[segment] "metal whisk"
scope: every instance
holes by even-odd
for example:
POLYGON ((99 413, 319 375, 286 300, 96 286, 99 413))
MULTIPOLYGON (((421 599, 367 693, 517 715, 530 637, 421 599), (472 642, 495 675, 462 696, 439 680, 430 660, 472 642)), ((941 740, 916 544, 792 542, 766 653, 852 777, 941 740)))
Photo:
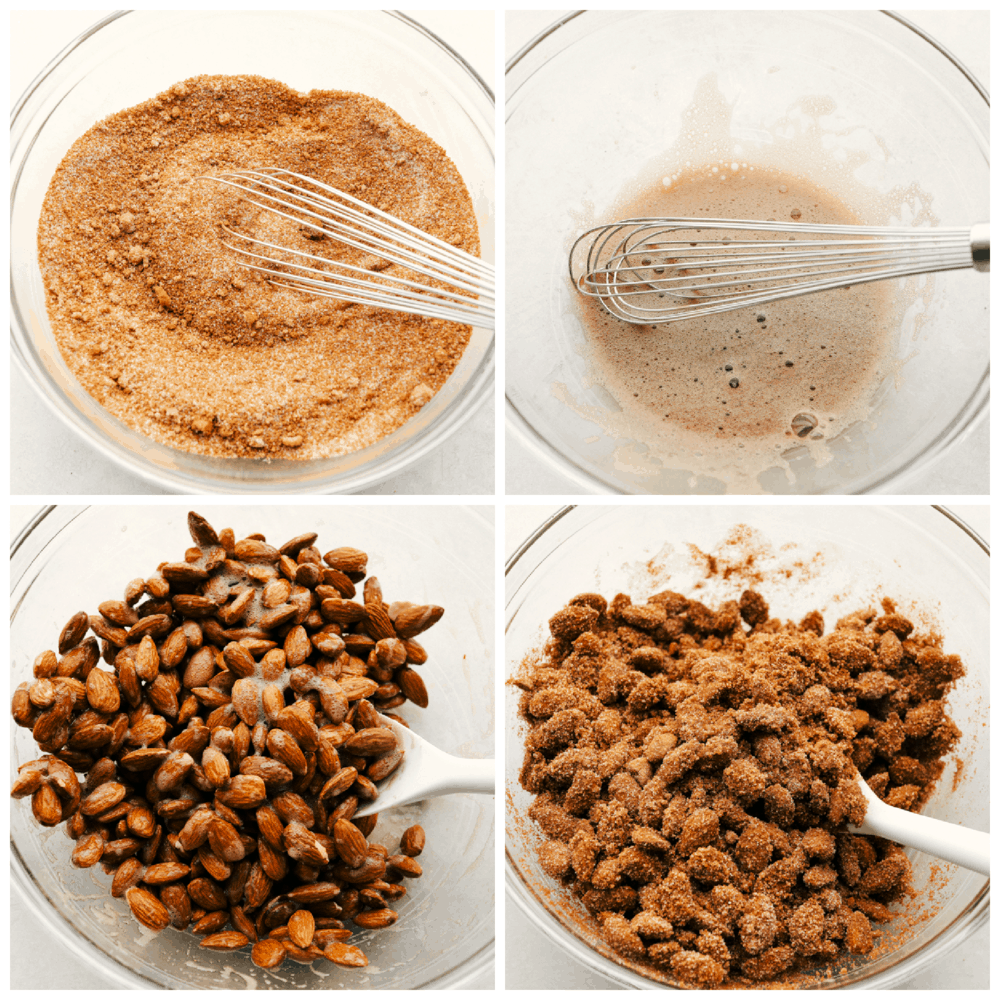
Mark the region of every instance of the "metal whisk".
POLYGON ((570 278, 581 293, 598 298, 611 315, 637 325, 659 324, 765 304, 810 293, 914 274, 972 267, 989 271, 989 226, 985 223, 962 229, 926 229, 823 225, 712 219, 644 218, 624 220, 592 229, 578 238, 569 254, 570 278))
POLYGON ((495 321, 495 283, 493 266, 359 199, 309 177, 279 168, 231 171, 205 178, 241 190, 249 203, 379 259, 371 269, 272 243, 223 227, 238 243, 225 245, 246 267, 268 276, 272 284, 320 296, 492 329, 495 321), (404 274, 383 270, 388 263, 402 266, 404 274))

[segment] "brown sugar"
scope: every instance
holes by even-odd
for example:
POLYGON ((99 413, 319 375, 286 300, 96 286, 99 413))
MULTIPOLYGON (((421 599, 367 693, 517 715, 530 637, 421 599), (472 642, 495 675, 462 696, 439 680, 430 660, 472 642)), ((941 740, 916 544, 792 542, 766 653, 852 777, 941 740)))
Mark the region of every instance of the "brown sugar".
POLYGON ((39 258, 53 333, 67 365, 89 394, 126 425, 163 444, 204 455, 307 460, 339 456, 367 447, 401 426, 432 398, 458 364, 471 335, 471 327, 309 295, 270 284, 223 248, 223 224, 246 235, 388 273, 399 268, 305 228, 256 209, 233 190, 200 178, 234 169, 281 167, 327 183, 475 255, 480 249, 471 196, 443 149, 376 99, 343 91, 296 92, 280 83, 253 76, 198 76, 96 124, 72 146, 51 181, 42 209, 38 235, 39 258))
POLYGON ((772 619, 764 595, 751 590, 715 609, 667 590, 638 605, 622 593, 610 600, 582 593, 552 617, 545 655, 526 661, 517 682, 522 689, 520 712, 528 727, 521 785, 537 796, 529 812, 548 839, 540 850, 541 867, 583 901, 613 951, 640 968, 646 964, 685 987, 756 986, 850 955, 867 955, 897 906, 912 892, 910 863, 897 844, 847 832, 864 817, 866 803, 856 781, 859 772, 881 798, 903 808, 919 811, 943 770, 942 758, 961 736, 942 704, 951 686, 965 672, 959 658, 944 654, 939 636, 921 633, 886 600, 883 615, 866 608, 845 617, 826 635, 822 615, 813 611, 798 624, 772 619))

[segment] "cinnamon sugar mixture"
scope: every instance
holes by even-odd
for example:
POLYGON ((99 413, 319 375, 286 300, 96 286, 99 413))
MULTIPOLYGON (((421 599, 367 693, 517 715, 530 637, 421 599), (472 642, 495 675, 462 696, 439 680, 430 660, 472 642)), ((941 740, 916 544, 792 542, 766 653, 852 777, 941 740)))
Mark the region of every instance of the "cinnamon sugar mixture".
POLYGON ((472 199, 443 149, 380 102, 359 94, 337 91, 296 92, 278 82, 254 76, 197 76, 97 124, 73 145, 50 183, 39 223, 39 256, 54 336, 70 369, 90 394, 128 426, 166 445, 207 455, 312 459, 336 456, 365 448, 398 428, 432 398, 455 368, 471 335, 471 327, 345 303, 276 287, 236 262, 222 246, 222 224, 256 237, 369 268, 385 264, 255 208, 230 189, 198 178, 236 168, 282 167, 330 184, 476 255, 480 250, 472 199))
POLYGON ((549 621, 552 639, 541 658, 526 660, 517 683, 523 690, 520 713, 529 726, 520 784, 537 795, 529 813, 548 837, 538 853, 542 870, 571 889, 600 923, 605 941, 627 964, 654 969, 686 987, 753 986, 839 958, 871 953, 895 904, 912 892, 910 863, 897 844, 847 833, 846 824, 862 820, 866 804, 855 781, 858 771, 889 804, 918 811, 943 770, 942 759, 962 735, 943 708, 947 691, 965 671, 958 657, 943 654, 938 636, 923 635, 886 600, 881 615, 869 608, 843 618, 826 634, 822 615, 814 610, 797 624, 772 618, 763 596, 751 589, 715 610, 668 590, 637 606, 623 593, 609 603, 600 594, 580 594, 549 621))

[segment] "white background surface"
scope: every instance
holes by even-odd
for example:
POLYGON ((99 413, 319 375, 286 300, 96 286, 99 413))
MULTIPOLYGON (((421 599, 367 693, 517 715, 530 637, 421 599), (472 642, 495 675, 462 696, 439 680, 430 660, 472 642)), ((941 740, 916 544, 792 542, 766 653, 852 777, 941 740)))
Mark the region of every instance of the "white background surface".
MULTIPOLYGON (((987 417, 946 455, 924 473, 906 484, 902 492, 914 495, 940 496, 985 495, 989 494, 989 430, 987 417)), ((969 68, 989 90, 989 13, 985 11, 901 11, 901 13, 938 40, 969 68)), ((552 495, 577 494, 582 491, 577 484, 521 443, 517 435, 507 432, 505 445, 506 493, 510 495, 552 495)), ((504 48, 506 61, 538 33, 568 11, 510 11, 506 14, 504 48)), ((596 488, 586 492, 600 493, 596 488)))
MULTIPOLYGON (((160 494, 164 491, 97 454, 54 416, 16 365, 11 365, 10 383, 11 447, 10 451, 11 493, 16 495, 87 494, 160 494)), ((368 494, 494 494, 494 444, 495 412, 492 398, 488 398, 464 426, 432 453, 402 473, 364 492, 368 494)), ((11 103, 12 107, 37 74, 67 44, 110 11, 14 12, 10 15, 11 103)), ((408 15, 438 35, 469 62, 490 88, 495 89, 494 11, 406 11, 408 15)))
MULTIPOLYGON (((576 990, 623 989, 610 979, 585 967, 539 934, 535 927, 509 899, 506 905, 504 942, 506 989, 552 989, 576 990)), ((946 959, 895 989, 985 990, 989 988, 989 922, 954 950, 946 959)), ((508 505, 505 518, 505 560, 546 518, 559 509, 559 505, 508 505)), ((990 512, 988 506, 949 505, 949 509, 989 542, 990 512)))

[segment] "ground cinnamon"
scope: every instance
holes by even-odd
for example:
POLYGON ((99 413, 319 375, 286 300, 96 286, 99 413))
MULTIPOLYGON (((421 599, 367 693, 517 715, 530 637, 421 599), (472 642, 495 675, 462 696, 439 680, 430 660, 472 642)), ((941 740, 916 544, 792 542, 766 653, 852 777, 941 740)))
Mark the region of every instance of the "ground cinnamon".
POLYGON ((71 371, 89 393, 125 424, 163 444, 206 455, 316 459, 356 452, 394 431, 430 400, 455 368, 471 335, 470 327, 360 306, 274 287, 223 250, 220 225, 370 267, 372 260, 327 239, 319 251, 312 232, 271 218, 229 190, 197 178, 230 169, 276 165, 326 182, 476 255, 480 247, 470 194, 443 149, 376 99, 341 91, 296 92, 278 82, 253 76, 198 76, 97 124, 73 145, 51 181, 39 221, 39 258, 54 336, 71 371))
POLYGON ((519 713, 529 726, 520 783, 536 796, 529 812, 548 838, 538 853, 542 870, 571 889, 600 923, 604 938, 621 958, 690 987, 755 986, 851 954, 870 953, 894 905, 910 893, 910 863, 897 844, 847 833, 846 824, 863 819, 865 804, 855 780, 858 771, 889 804, 919 811, 943 769, 942 759, 961 736, 943 707, 947 691, 965 671, 958 657, 943 654, 939 637, 917 633, 889 600, 841 619, 827 635, 822 615, 814 610, 798 624, 773 619, 763 595, 751 590, 715 609, 668 590, 635 605, 627 595, 578 594, 548 622, 552 637, 542 657, 527 659, 516 682, 523 690, 519 713))

